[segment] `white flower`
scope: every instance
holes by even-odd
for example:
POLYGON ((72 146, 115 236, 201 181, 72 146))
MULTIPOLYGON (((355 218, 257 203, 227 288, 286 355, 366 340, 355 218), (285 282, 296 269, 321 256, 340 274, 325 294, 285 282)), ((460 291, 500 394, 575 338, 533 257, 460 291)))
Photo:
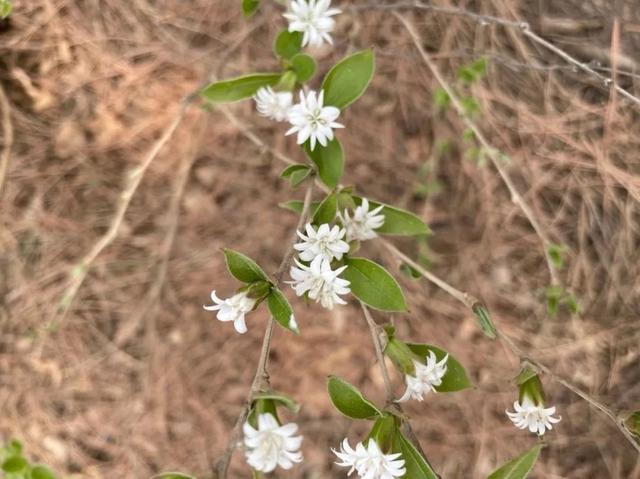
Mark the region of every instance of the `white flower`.
POLYGON ((360 206, 356 207, 353 213, 353 217, 350 217, 348 211, 344 210, 344 215, 340 214, 340 218, 346 228, 347 236, 347 241, 358 240, 360 241, 374 239, 377 235, 374 230, 379 228, 384 224, 385 218, 380 212, 385 206, 381 205, 369 212, 369 201, 364 197, 360 206))
POLYGON ((332 271, 330 262, 321 256, 316 256, 308 267, 295 259, 297 267, 292 266, 290 273, 293 281, 288 282, 294 289, 298 297, 308 292, 308 297, 322 304, 322 306, 328 309, 332 309, 335 304, 347 304, 339 295, 349 294, 350 290, 348 286, 350 282, 337 276, 345 270, 347 266, 344 266, 332 271))
POLYGON ((350 467, 348 474, 349 476, 355 470, 359 477, 367 479, 391 479, 404 476, 406 469, 404 468, 405 462, 400 453, 388 454, 383 454, 375 440, 370 439, 366 447, 361 443, 357 444, 355 450, 351 448, 346 437, 341 445, 340 451, 332 450, 341 461, 335 463, 339 466, 344 467, 350 467))
POLYGON ((340 116, 340 110, 333 106, 323 106, 324 100, 324 89, 318 95, 315 91, 311 91, 305 96, 304 91, 300 91, 300 103, 293 105, 289 111, 288 119, 292 126, 286 133, 286 136, 297 132, 297 144, 303 144, 310 139, 310 147, 313 151, 317 142, 324 146, 334 138, 333 128, 343 128, 343 125, 334 121, 340 116))
POLYGON ((406 375, 406 381, 407 387, 405 393, 397 402, 403 402, 411 399, 415 399, 419 401, 423 401, 423 395, 427 394, 430 392, 436 392, 435 386, 442 385, 442 379, 446 373, 447 369, 448 353, 442 360, 438 362, 435 353, 429 350, 429 356, 426 357, 426 365, 414 360, 415 372, 415 376, 410 375, 406 375))
POLYGON ((261 87, 256 93, 253 98, 256 103, 256 108, 260 115, 278 121, 283 121, 287 120, 290 108, 292 104, 293 96, 292 92, 274 92, 272 88, 267 86, 268 87, 261 87))
POLYGON ((556 411, 556 407, 545 408, 542 403, 536 405, 532 399, 525 394, 520 405, 519 401, 514 402, 514 406, 515 412, 505 411, 508 416, 517 428, 522 429, 529 429, 530 432, 535 433, 541 436, 548 430, 552 430, 552 424, 558 423, 562 417, 553 417, 556 411))
POLYGON ((303 33, 302 46, 320 46, 325 41, 330 44, 334 43, 330 34, 334 27, 335 21, 332 16, 342 12, 338 9, 330 8, 331 0, 292 0, 290 4, 290 11, 282 15, 289 21, 288 32, 298 31, 303 33))
POLYGON ((334 258, 341 261, 342 256, 349 251, 349 244, 342 240, 346 233, 345 229, 335 225, 332 228, 326 223, 319 226, 317 232, 311 224, 306 224, 306 235, 300 232, 296 232, 303 241, 294 245, 294 248, 300 252, 299 256, 302 261, 312 261, 316 256, 320 256, 330 261, 334 258))
POLYGON ((248 297, 246 292, 237 293, 230 298, 224 300, 218 299, 214 289, 211 293, 211 299, 215 304, 208 306, 204 306, 204 310, 213 311, 218 310, 217 319, 221 321, 233 321, 235 329, 238 333, 243 334, 247 332, 245 320, 245 314, 253 310, 256 300, 248 297))
POLYGON ((302 455, 299 451, 303 438, 299 436, 293 436, 299 428, 294 422, 281 426, 273 415, 268 413, 258 415, 258 429, 253 428, 247 421, 243 426, 244 436, 244 443, 247 449, 246 454, 248 464, 255 470, 266 473, 272 472, 278 465, 284 469, 291 469, 294 464, 302 461, 302 455))

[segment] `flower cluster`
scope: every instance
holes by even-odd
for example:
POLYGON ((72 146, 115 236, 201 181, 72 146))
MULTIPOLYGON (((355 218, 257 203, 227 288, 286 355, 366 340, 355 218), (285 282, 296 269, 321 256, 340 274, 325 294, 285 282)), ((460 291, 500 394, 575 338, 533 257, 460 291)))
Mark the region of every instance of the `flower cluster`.
POLYGON ((442 379, 446 373, 447 369, 448 353, 442 360, 438 362, 434 351, 429 351, 429 356, 426 357, 426 363, 424 364, 414 360, 415 371, 415 375, 406 375, 406 383, 407 387, 405 393, 397 402, 403 402, 412 399, 423 401, 423 396, 431 392, 436 392, 435 386, 442 385, 442 379))
POLYGON ((258 414, 256 430, 248 421, 243 425, 244 439, 244 444, 246 448, 246 456, 248 464, 257 471, 268 473, 273 471, 278 466, 289 470, 294 464, 302 461, 302 455, 299 451, 303 438, 299 436, 294 436, 299 427, 294 423, 280 425, 275 417, 269 413, 258 414))
POLYGON ((339 451, 332 449, 333 453, 342 461, 336 463, 338 466, 350 468, 348 475, 356 471, 359 477, 367 479, 391 479, 404 476, 406 472, 405 465, 405 461, 402 457, 401 453, 384 454, 374 439, 369 439, 368 444, 366 446, 361 442, 357 443, 355 450, 351 447, 346 437, 342 443, 339 451))
POLYGON ((508 416, 517 428, 522 429, 529 429, 530 432, 542 436, 547 430, 551 430, 553 427, 552 425, 560 421, 562 417, 553 417, 556 411, 556 407, 545 408, 542 402, 537 403, 531 398, 525 394, 521 401, 514 402, 514 406, 515 412, 505 411, 508 416))
POLYGON ((296 266, 292 266, 290 272, 292 279, 290 283, 298 296, 308 295, 310 299, 320 302, 323 307, 331 309, 337 304, 347 304, 340 296, 350 292, 349 281, 338 277, 348 266, 341 266, 334 270, 331 265, 333 258, 340 260, 344 254, 348 252, 349 246, 343 239, 346 233, 345 229, 341 229, 337 226, 330 228, 328 224, 321 224, 316 231, 311 224, 307 224, 305 230, 307 234, 298 233, 302 241, 293 246, 300 252, 299 257, 295 262, 296 266), (300 261, 310 261, 308 266, 300 261))
POLYGON ((384 215, 380 214, 385 205, 380 205, 369 212, 369 201, 364 197, 360 206, 357 206, 353 212, 353 216, 350 216, 348 211, 344 209, 344 213, 339 213, 339 217, 346 228, 347 234, 347 240, 351 241, 355 240, 362 241, 373 239, 378 236, 375 230, 383 226, 385 219, 384 215))
POLYGON ((331 17, 342 12, 338 9, 330 8, 331 0, 293 0, 290 4, 290 11, 282 15, 289 21, 289 32, 303 32, 302 46, 319 46, 326 42, 332 45, 333 41, 330 34, 335 24, 335 20, 331 17))

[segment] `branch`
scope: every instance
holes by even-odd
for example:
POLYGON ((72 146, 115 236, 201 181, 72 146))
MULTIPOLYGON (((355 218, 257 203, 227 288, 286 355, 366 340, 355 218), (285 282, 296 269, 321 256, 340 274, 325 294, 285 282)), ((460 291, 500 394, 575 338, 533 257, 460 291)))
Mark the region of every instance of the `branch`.
POLYGON ((3 146, 0 155, 0 195, 1 195, 9 163, 11 150, 13 143, 14 136, 13 133, 13 127, 11 119, 11 108, 7 97, 1 83, 0 86, 0 106, 2 111, 3 146))
POLYGON ((361 307, 367 324, 368 324, 374 346, 377 362, 378 362, 383 379, 387 405, 394 404, 394 398, 393 391, 389 375, 384 358, 384 350, 380 336, 380 332, 379 327, 373 319, 367 306, 361 301, 359 301, 361 307))
POLYGON ((426 10, 451 15, 462 16, 483 25, 491 24, 516 29, 535 43, 550 51, 572 65, 598 79, 606 87, 612 87, 620 94, 638 106, 640 106, 640 99, 621 87, 615 80, 600 73, 587 63, 580 61, 566 52, 535 33, 527 22, 521 21, 514 21, 489 15, 480 14, 459 8, 433 5, 416 0, 411 2, 401 2, 386 4, 364 4, 353 6, 351 10, 382 10, 391 11, 395 14, 396 10, 426 10))
MULTIPOLYGON (((267 323, 264 335, 258 364, 246 402, 239 415, 230 434, 230 438, 224 453, 217 463, 216 468, 216 479, 226 479, 229 465, 234 452, 238 446, 243 425, 247 419, 255 394, 268 389, 270 385, 268 369, 268 361, 275 320, 269 319, 267 323)), ((292 236, 289 246, 274 276, 278 287, 281 283, 283 275, 288 268, 295 251, 293 247, 297 239, 297 231, 303 228, 309 214, 313 189, 313 183, 311 180, 306 191, 302 211, 295 231, 292 236)))

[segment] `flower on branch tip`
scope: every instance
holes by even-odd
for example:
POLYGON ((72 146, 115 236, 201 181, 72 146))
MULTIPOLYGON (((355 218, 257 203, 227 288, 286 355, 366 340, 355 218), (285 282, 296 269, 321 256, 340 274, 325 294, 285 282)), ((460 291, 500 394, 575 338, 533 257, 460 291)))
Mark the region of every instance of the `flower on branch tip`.
POLYGON ((304 261, 312 261, 315 257, 320 256, 329 261, 334 259, 341 260, 343 255, 349 251, 349 246, 347 242, 343 241, 346 233, 345 229, 335 225, 332 228, 326 223, 319 226, 316 230, 310 223, 305 226, 306 235, 298 231, 297 233, 302 241, 293 246, 299 253, 300 259, 304 261))
POLYGON ((289 11, 283 15, 289 22, 288 32, 303 32, 302 45, 319 46, 325 41, 330 44, 334 43, 330 34, 335 25, 335 20, 331 17, 342 12, 338 9, 330 8, 331 0, 291 0, 289 11))
POLYGON ((333 106, 323 106, 324 100, 324 89, 318 93, 311 91, 306 95, 303 91, 299 91, 300 102, 292 106, 289 111, 288 120, 292 126, 286 133, 286 136, 297 132, 297 143, 301 145, 310 140, 310 149, 314 150, 317 142, 324 146, 334 138, 333 128, 343 128, 343 125, 334 121, 340 116, 340 110, 333 106))
POLYGON ((284 469, 291 469, 294 464, 302 461, 302 455, 299 451, 303 438, 302 436, 294 436, 298 429, 296 423, 289 423, 281 426, 273 415, 269 413, 262 413, 257 417, 258 428, 256 429, 247 422, 243 425, 244 443, 247 449, 246 456, 248 464, 257 471, 267 473, 272 472, 278 465, 284 469))
POLYGON ((406 383, 407 387, 405 393, 397 402, 403 402, 412 399, 423 401, 423 396, 431 392, 436 392, 435 387, 442 384, 442 379, 446 373, 447 369, 448 353, 442 360, 438 362, 434 351, 429 351, 429 356, 426 357, 426 363, 424 364, 414 360, 415 371, 415 375, 406 375, 406 383))
POLYGON ((360 442, 357 444, 355 449, 352 449, 346 437, 341 444, 340 451, 332 449, 332 452, 339 458, 341 462, 335 462, 338 466, 350 468, 348 475, 356 471, 359 477, 369 479, 391 479, 404 476, 406 472, 405 466, 405 461, 402 457, 401 453, 385 454, 382 452, 375 440, 370 438, 366 447, 360 442))
POLYGON ((331 268, 331 262, 320 256, 316 256, 311 262, 309 266, 304 265, 296 259, 295 262, 297 266, 292 266, 290 272, 293 281, 287 282, 293 286, 297 296, 301 296, 307 293, 309 298, 321 303, 322 306, 328 309, 333 309, 335 304, 347 304, 340 296, 350 292, 349 286, 350 282, 338 276, 348 267, 342 266, 333 271, 331 268))
POLYGON ((238 293, 227 299, 222 300, 216 296, 215 289, 211 293, 211 299, 214 304, 209 306, 203 305, 204 309, 210 311, 218 311, 217 315, 217 319, 224 322, 229 321, 233 321, 234 327, 238 333, 243 334, 247 332, 247 327, 245 321, 245 314, 253 310, 256 303, 255 299, 248 297, 246 292, 238 293))
POLYGON ((505 411, 508 416, 515 426, 521 429, 529 429, 530 433, 535 433, 540 436, 544 435, 547 429, 551 430, 554 424, 560 421, 562 417, 553 417, 556 411, 556 407, 545 408, 542 402, 536 404, 532 398, 525 394, 520 402, 518 401, 514 402, 514 412, 509 411, 505 411))
POLYGON ((369 203, 367 199, 363 197, 361 205, 355 208, 352 218, 346 209, 343 214, 339 212, 339 217, 346 229, 347 241, 357 240, 361 241, 373 239, 377 237, 375 230, 381 227, 385 221, 384 215, 380 213, 384 207, 382 204, 369 212, 369 203))
POLYGON ((272 88, 267 86, 268 87, 261 87, 256 93, 253 98, 256 103, 256 108, 259 114, 265 117, 281 122, 287 120, 293 99, 293 94, 290 92, 275 92, 272 88))

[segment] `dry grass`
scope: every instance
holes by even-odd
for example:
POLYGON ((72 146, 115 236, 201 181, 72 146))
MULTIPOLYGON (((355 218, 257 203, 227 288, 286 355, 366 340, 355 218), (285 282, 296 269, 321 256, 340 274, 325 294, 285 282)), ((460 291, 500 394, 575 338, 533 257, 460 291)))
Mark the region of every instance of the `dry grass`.
MULTIPOLYGON (((229 245, 257 258, 269 272, 276 268, 295 220, 276 206, 295 195, 277 175, 282 165, 253 148, 221 114, 192 108, 145 175, 115 240, 97 259, 64 320, 56 320, 68 273, 107 230, 128 177, 178 112, 180 99, 195 89, 212 68, 224 76, 276 66, 267 46, 282 23, 269 1, 259 16, 245 22, 235 1, 116 1, 16 0, 14 17, 0 26, 0 81, 8 99, 14 136, 0 200, 0 438, 21 437, 35 457, 79 478, 147 477, 161 470, 181 468, 205 477, 221 450, 247 391, 259 350, 264 314, 251 317, 248 335, 239 337, 200 308, 210 290, 233 291, 218 248, 229 245)), ((341 15, 335 49, 318 52, 323 69, 351 49, 374 45, 378 60, 377 74, 368 93, 345 114, 346 181, 371 197, 417 211, 436 233, 429 241, 431 267, 438 275, 485 300, 500 326, 555 370, 617 409, 637 409, 640 399, 637 343, 640 296, 640 130, 637 109, 585 75, 572 71, 513 31, 430 13, 412 14, 427 47, 452 81, 458 66, 482 54, 491 59, 488 76, 472 90, 481 103, 480 123, 492 142, 510 156, 509 170, 548 236, 568 247, 568 265, 560 274, 583 306, 579 317, 546 315, 543 292, 550 279, 538 239, 492 168, 467 160, 461 123, 454 113, 437 114, 430 98, 436 86, 402 27, 389 13, 363 12, 341 15), (416 194, 417 171, 442 187, 426 196, 416 194), (436 149, 443 140, 453 145, 443 156, 436 149)), ((510 381, 519 366, 507 352, 482 337, 469 314, 434 286, 404 279, 412 314, 394 317, 401 334, 446 347, 466 365, 478 388, 453 395, 439 395, 409 409, 430 462, 447 478, 478 478, 534 441, 507 423, 504 412, 516 395, 510 381)), ((324 391, 325 375, 338 374, 360 385, 373 398, 383 397, 366 326, 356 304, 330 312, 297 303, 303 335, 295 339, 277 330, 271 361, 274 386, 305 401, 298 420, 305 435, 305 465, 286 477, 343 477, 332 468, 328 448, 346 434, 363 428, 336 415, 324 391)), ((457 5, 510 18, 525 18, 536 31, 579 57, 633 72, 640 43, 640 19, 633 2, 623 3, 619 39, 612 28, 615 11, 610 2, 495 0, 457 5)), ((538 478, 640 477, 638 456, 614 427, 565 390, 549 382, 547 392, 564 417, 536 469, 538 478)), ((281 151, 301 160, 295 145, 268 122, 259 122, 257 132, 281 151)), ((619 82, 639 95, 636 76, 618 73, 619 82)), ((370 244, 367 253, 393 267, 392 259, 370 244)), ((236 456, 232 477, 247 477, 247 470, 236 456)), ((417 256, 419 244, 403 240, 399 246, 417 256)), ((233 109, 253 123, 249 103, 233 109)))

